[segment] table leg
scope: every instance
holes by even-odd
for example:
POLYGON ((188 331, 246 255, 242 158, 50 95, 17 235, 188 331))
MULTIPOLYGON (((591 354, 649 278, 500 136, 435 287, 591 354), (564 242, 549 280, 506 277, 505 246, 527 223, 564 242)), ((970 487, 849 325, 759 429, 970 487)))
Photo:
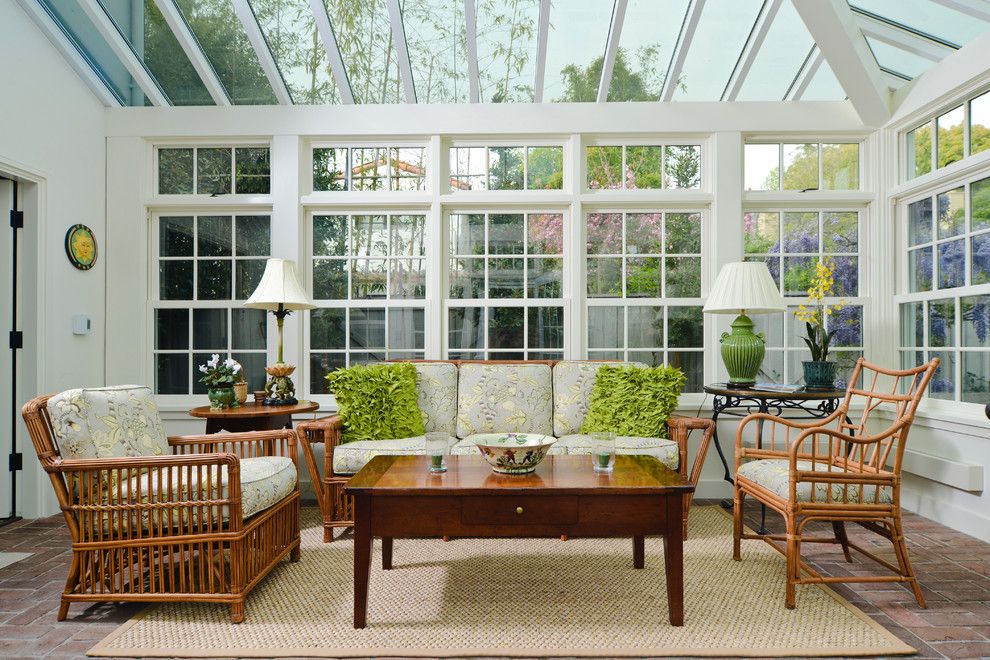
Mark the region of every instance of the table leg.
POLYGON ((383 570, 388 570, 392 569, 393 545, 393 537, 382 537, 382 566, 383 570))
POLYGON ((224 429, 222 423, 219 419, 211 418, 207 418, 206 423, 206 427, 205 434, 211 434, 218 433, 224 429))
POLYGON ((667 527, 663 537, 664 547, 664 557, 667 587, 669 619, 672 626, 683 626, 684 615, 683 578, 683 527, 681 523, 684 507, 683 496, 667 496, 667 527))
MULTIPOLYGON (((723 479, 731 485, 735 483, 726 458, 721 446, 719 437, 717 424, 721 405, 719 396, 713 397, 713 405, 712 420, 714 424, 712 438, 718 455, 724 470, 724 475, 723 479)), ((731 510, 733 506, 732 499, 724 499, 719 503, 724 509, 731 510)))
POLYGON ((355 514, 354 539, 354 619, 353 624, 354 628, 366 628, 366 623, 373 536, 371 528, 371 506, 370 495, 356 495, 354 504, 355 514))
POLYGON ((645 536, 633 536, 633 563, 635 569, 643 569, 645 566, 645 536))

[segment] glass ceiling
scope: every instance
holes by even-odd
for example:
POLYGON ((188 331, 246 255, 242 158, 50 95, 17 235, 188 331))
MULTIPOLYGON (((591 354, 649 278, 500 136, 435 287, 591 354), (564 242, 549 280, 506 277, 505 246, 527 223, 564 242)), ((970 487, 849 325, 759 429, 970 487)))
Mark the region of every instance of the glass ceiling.
MULTIPOLYGON (((122 105, 211 105, 225 96, 233 104, 268 105, 282 101, 297 104, 382 103, 469 103, 596 101, 602 88, 608 101, 698 101, 841 100, 845 94, 790 0, 536 0, 36 0, 122 105)), ((847 0, 853 17, 891 87, 906 83, 990 28, 990 0, 847 0)))

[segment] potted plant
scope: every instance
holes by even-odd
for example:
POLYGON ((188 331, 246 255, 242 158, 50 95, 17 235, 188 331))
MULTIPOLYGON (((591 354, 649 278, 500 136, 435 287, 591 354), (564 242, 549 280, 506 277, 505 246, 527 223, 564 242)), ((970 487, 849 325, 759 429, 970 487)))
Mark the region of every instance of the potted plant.
POLYGON ((237 362, 229 358, 221 362, 219 354, 213 354, 207 363, 199 366, 200 372, 204 374, 199 380, 208 388, 208 395, 211 409, 216 410, 238 407, 239 404, 235 395, 234 386, 241 368, 237 362))
POLYGON ((830 345, 837 329, 827 330, 826 325, 827 318, 843 307, 842 300, 834 305, 826 304, 825 299, 831 295, 834 284, 835 261, 829 257, 818 262, 808 293, 808 304, 802 304, 794 314, 796 319, 805 323, 807 334, 803 339, 811 351, 811 360, 802 362, 806 390, 833 390, 838 363, 828 360, 830 345))

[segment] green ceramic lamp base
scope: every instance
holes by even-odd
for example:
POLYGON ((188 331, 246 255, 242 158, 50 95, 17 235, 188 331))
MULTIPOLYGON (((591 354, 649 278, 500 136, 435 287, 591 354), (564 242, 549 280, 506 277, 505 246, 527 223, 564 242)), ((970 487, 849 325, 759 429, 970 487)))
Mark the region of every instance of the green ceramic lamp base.
POLYGON ((765 340, 762 333, 753 333, 754 323, 743 311, 731 324, 732 332, 723 332, 721 339, 721 354, 729 376, 728 385, 735 387, 753 387, 765 354, 765 340))

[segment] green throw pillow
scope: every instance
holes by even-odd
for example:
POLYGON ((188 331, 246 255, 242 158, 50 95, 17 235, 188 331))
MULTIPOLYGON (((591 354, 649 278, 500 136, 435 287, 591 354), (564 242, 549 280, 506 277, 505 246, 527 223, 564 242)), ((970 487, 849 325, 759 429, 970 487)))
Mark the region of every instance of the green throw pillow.
POLYGON ((398 439, 423 435, 425 431, 421 412, 417 404, 417 371, 412 363, 395 363, 391 364, 359 365, 345 369, 339 369, 327 375, 326 379, 338 405, 338 414, 343 423, 342 441, 398 439))
POLYGON ((581 427, 581 433, 612 432, 619 436, 667 438, 667 420, 675 409, 686 377, 679 369, 665 366, 661 367, 645 368, 633 366, 613 366, 603 365, 598 370, 590 399, 588 411, 581 427))

